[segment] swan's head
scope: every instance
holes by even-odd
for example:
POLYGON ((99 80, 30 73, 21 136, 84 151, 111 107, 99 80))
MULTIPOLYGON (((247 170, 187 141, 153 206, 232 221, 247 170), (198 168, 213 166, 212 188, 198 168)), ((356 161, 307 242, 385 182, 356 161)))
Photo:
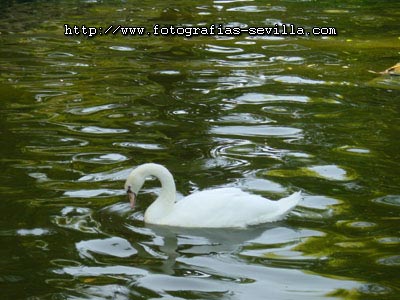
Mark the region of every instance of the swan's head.
POLYGON ((131 190, 131 186, 128 186, 127 191, 128 198, 130 203, 131 208, 133 209, 135 206, 136 201, 137 193, 136 193, 131 190))
POLYGON ((136 199, 139 191, 143 185, 145 181, 146 177, 137 168, 130 173, 125 183, 125 191, 127 192, 128 198, 130 202, 131 208, 135 208, 136 199))
POLYGON ((175 185, 172 174, 163 166, 158 164, 152 163, 147 163, 139 166, 134 169, 130 174, 127 179, 125 183, 125 191, 127 192, 130 203, 132 208, 134 208, 137 194, 142 187, 147 177, 153 176, 157 178, 161 183, 162 188, 160 193, 159 198, 164 199, 171 199, 172 204, 175 200, 175 194, 176 192, 175 185))

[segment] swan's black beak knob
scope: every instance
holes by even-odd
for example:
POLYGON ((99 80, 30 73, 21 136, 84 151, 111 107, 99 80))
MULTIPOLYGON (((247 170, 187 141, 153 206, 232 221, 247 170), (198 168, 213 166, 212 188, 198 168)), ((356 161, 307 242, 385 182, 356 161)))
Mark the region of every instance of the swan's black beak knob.
POLYGON ((136 193, 135 193, 131 190, 131 186, 128 186, 127 194, 128 196, 128 200, 129 198, 131 208, 134 209, 136 200, 136 193))

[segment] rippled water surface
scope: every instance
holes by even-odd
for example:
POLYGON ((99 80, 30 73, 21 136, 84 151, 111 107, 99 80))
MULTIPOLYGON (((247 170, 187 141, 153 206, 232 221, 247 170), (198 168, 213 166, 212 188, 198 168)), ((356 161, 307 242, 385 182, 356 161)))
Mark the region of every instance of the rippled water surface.
POLYGON ((377 73, 399 62, 399 3, 395 1, 102 1, 3 1, 0 5, 0 63, 1 157, 0 194, 0 294, 2 299, 368 299, 398 299, 400 263, 400 172, 400 77, 377 73), (154 180, 147 183, 135 210, 130 209, 123 187, 124 180, 133 167, 144 162, 164 163, 174 175, 180 195, 207 188, 234 186, 275 200, 298 190, 303 190, 304 201, 283 221, 241 229, 190 229, 152 226, 143 224, 143 214, 158 191, 158 183, 154 180), (154 24, 182 26, 209 26, 215 24, 242 28, 272 26, 284 23, 309 28, 313 26, 331 26, 337 28, 338 36, 210 36, 186 37, 104 35, 89 38, 85 36, 64 36, 64 24, 106 27, 110 25, 143 26, 150 31, 154 24))

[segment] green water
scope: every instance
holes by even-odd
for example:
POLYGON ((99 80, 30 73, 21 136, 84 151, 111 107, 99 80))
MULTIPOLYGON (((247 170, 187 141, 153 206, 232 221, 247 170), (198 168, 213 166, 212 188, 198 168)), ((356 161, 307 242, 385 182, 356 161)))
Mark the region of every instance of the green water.
POLYGON ((0 194, 0 299, 369 299, 398 299, 400 255, 400 172, 400 77, 376 74, 399 62, 400 3, 396 1, 187 1, 3 1, 0 5, 0 153, 1 157, 0 194), (131 212, 123 187, 124 180, 134 166, 146 162, 156 162, 167 166, 175 176, 178 191, 182 194, 213 187, 235 186, 275 200, 297 190, 303 190, 304 200, 284 221, 244 229, 183 229, 143 225, 143 213, 157 193, 158 182, 147 183, 135 210, 131 212), (219 24, 244 28, 270 26, 277 23, 294 24, 308 29, 314 26, 336 27, 337 36, 211 36, 183 37, 103 35, 89 38, 84 36, 64 36, 64 24, 106 27, 110 25, 143 26, 150 31, 154 24, 172 24, 178 26, 207 26, 219 24))

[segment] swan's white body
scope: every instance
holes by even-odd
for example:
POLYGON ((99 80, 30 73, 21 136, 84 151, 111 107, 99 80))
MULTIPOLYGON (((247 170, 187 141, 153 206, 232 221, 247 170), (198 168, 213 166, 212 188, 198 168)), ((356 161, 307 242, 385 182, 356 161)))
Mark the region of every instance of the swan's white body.
POLYGON ((135 198, 140 189, 143 185, 147 177, 154 176, 160 180, 162 186, 159 196, 148 208, 145 212, 144 219, 146 223, 164 225, 186 227, 211 227, 215 228, 226 227, 241 227, 280 220, 292 209, 296 206, 301 199, 301 192, 297 192, 288 197, 275 201, 269 200, 257 195, 247 193, 238 188, 221 188, 196 192, 176 202, 176 190, 174 180, 172 174, 164 167, 160 165, 152 163, 148 163, 139 166, 130 173, 125 184, 125 188, 130 195, 131 206, 134 207, 135 198))

